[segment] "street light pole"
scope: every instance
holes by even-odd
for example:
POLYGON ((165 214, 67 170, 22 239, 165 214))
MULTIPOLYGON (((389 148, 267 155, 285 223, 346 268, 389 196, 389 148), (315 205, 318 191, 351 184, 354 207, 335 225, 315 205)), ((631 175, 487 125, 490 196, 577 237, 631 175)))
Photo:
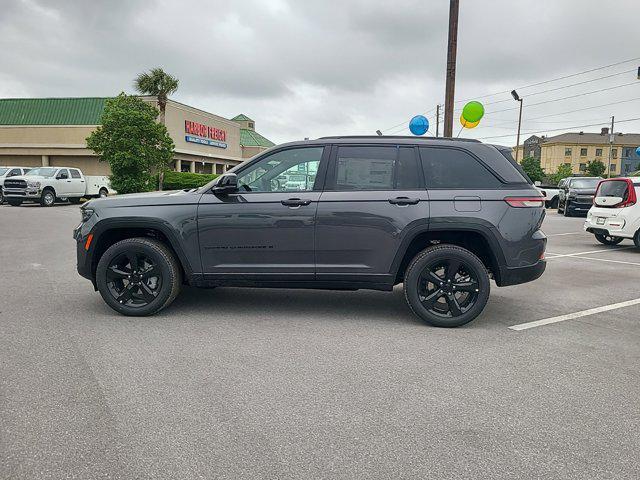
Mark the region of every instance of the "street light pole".
MULTIPOLYGON (((518 162, 518 157, 520 141, 520 136, 522 116, 523 100, 517 93, 515 90, 511 90, 511 94, 514 99, 520 103, 519 108, 519 117, 518 122, 517 137, 516 152, 515 161, 518 162)), ((523 147, 523 159, 524 157, 524 145, 523 147)))
POLYGON ((450 0, 449 24, 446 79, 445 96, 444 129, 444 137, 452 137, 453 129, 453 119, 454 101, 455 85, 456 65, 457 43, 459 0, 450 0))

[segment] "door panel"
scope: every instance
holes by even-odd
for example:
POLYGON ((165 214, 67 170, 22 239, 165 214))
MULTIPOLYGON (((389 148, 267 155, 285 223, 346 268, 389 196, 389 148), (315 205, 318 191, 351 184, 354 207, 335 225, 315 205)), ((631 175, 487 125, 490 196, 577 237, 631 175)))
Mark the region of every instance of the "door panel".
POLYGON ((320 199, 316 223, 316 275, 318 280, 364 281, 389 283, 393 281, 391 267, 395 256, 407 232, 414 227, 428 224, 429 214, 429 197, 423 186, 422 173, 418 169, 416 153, 414 147, 376 146, 363 146, 334 147, 327 173, 327 186, 320 199))

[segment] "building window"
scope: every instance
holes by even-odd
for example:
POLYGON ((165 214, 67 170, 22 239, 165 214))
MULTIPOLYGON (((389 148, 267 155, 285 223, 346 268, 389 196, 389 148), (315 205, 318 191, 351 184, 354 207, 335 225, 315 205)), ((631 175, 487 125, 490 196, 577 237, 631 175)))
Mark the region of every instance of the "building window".
POLYGON ((572 148, 565 148, 565 156, 570 157, 572 154, 572 148))
POLYGON ((254 129, 254 122, 248 122, 248 126, 250 129, 254 129))
POLYGON ((616 164, 611 164, 610 167, 610 171, 613 172, 616 170, 616 164))
POLYGON ((600 157, 602 156, 603 150, 602 148, 596 148, 596 157, 600 157))
POLYGON ((579 170, 580 172, 584 172, 586 171, 587 165, 586 163, 580 163, 579 166, 579 170))
POLYGON ((624 148, 623 152, 623 156, 626 157, 630 157, 632 149, 630 148, 624 148))
POLYGON ((617 148, 613 148, 611 152, 612 152, 612 158, 616 159, 618 154, 617 152, 617 148))
POLYGON ((582 157, 586 157, 587 155, 587 148, 581 148, 580 151, 580 156, 582 157))

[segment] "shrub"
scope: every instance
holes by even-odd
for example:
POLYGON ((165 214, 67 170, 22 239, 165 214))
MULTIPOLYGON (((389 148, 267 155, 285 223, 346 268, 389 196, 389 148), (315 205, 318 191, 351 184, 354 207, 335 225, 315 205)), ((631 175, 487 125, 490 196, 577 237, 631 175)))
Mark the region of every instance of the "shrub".
POLYGON ((202 174, 183 172, 165 171, 164 176, 163 188, 166 190, 178 190, 198 188, 206 184, 220 175, 214 174, 202 174))

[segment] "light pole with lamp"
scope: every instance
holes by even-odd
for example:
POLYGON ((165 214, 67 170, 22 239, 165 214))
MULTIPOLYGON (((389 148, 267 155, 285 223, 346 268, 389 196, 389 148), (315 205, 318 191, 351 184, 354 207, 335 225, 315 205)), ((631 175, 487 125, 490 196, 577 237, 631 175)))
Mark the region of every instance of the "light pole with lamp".
MULTIPOLYGON (((519 115, 517 135, 516 154, 515 161, 518 162, 518 156, 520 141, 520 135, 522 115, 523 99, 518 95, 517 91, 512 89, 511 94, 514 99, 520 103, 519 110, 519 115)), ((524 145, 523 147, 523 158, 524 156, 524 145)))

